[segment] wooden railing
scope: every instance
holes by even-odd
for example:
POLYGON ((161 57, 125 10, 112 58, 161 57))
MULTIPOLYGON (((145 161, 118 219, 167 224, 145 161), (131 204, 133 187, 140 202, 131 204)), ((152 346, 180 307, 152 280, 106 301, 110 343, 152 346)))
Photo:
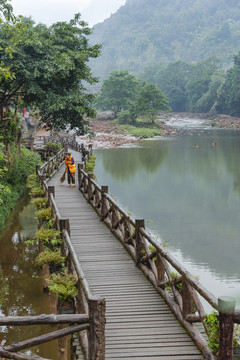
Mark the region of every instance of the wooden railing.
POLYGON ((78 173, 79 189, 87 200, 94 208, 100 217, 122 243, 132 257, 136 264, 143 272, 153 285, 157 291, 165 300, 173 312, 192 338, 206 359, 212 360, 217 358, 211 352, 207 344, 208 330, 204 322, 206 315, 202 301, 202 297, 206 301, 215 309, 219 312, 219 320, 220 332, 218 358, 220 360, 232 360, 233 339, 232 334, 234 323, 239 323, 240 315, 234 313, 233 300, 228 298, 220 298, 218 299, 200 284, 153 236, 146 231, 143 219, 134 220, 123 210, 119 206, 108 194, 108 186, 100 186, 93 180, 93 176, 84 172, 84 165, 79 165, 78 173))
MULTIPOLYGON (((16 317, 0 317, 0 326, 16 325, 21 326, 45 324, 55 325, 58 324, 68 324, 69 326, 59 330, 34 338, 20 342, 4 347, 0 347, 0 355, 7 359, 28 360, 49 360, 35 355, 28 355, 18 352, 34 346, 67 336, 75 333, 79 333, 81 347, 84 354, 84 359, 89 360, 105 360, 105 299, 94 296, 91 291, 77 256, 71 242, 69 220, 61 217, 54 198, 54 187, 48 185, 48 181, 54 174, 64 160, 64 154, 66 147, 42 166, 37 166, 36 171, 45 194, 48 198, 49 207, 51 207, 53 220, 55 228, 59 230, 63 239, 63 243, 62 252, 65 254, 68 271, 76 275, 78 283, 78 294, 75 301, 76 314, 65 315, 43 314, 38 316, 16 317)), ((76 149, 79 144, 75 144, 76 149)))

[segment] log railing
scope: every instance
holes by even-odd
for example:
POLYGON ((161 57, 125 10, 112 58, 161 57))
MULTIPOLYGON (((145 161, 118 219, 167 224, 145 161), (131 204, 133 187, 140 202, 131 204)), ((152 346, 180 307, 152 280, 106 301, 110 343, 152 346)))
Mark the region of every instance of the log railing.
MULTIPOLYGON (((86 360, 105 360, 105 307, 106 309, 105 299, 94 296, 91 291, 77 256, 71 242, 69 220, 61 217, 54 198, 54 186, 48 186, 47 182, 57 170, 63 161, 65 148, 41 167, 38 164, 36 171, 45 194, 48 198, 48 203, 51 208, 54 225, 60 232, 64 241, 62 250, 67 260, 67 267, 69 272, 75 274, 78 282, 78 294, 75 301, 76 314, 62 315, 49 314, 47 315, 43 314, 38 316, 14 317, 0 317, 0 325, 10 326, 17 325, 23 326, 45 324, 55 325, 58 324, 68 324, 69 326, 46 334, 35 338, 30 339, 0 348, 0 358, 3 357, 7 359, 26 360, 50 360, 34 355, 27 355, 18 351, 22 350, 73 334, 79 333, 80 343, 86 360)), ((75 144, 76 149, 79 144, 75 144)))
POLYGON ((93 176, 84 172, 83 165, 79 165, 78 173, 79 189, 87 200, 94 208, 99 216, 122 243, 132 257, 136 264, 143 272, 153 285, 157 291, 165 300, 173 312, 192 338, 206 359, 212 360, 217 358, 211 352, 207 343, 208 331, 203 320, 205 319, 206 315, 202 302, 202 298, 219 312, 220 333, 218 359, 221 360, 232 360, 232 351, 233 347, 231 335, 234 323, 240 323, 240 314, 235 314, 232 305, 232 299, 221 298, 217 299, 194 278, 153 236, 146 231, 143 219, 134 221, 108 194, 108 186, 100 186, 93 180, 93 176), (231 312, 229 313, 224 307, 218 304, 230 304, 231 312))

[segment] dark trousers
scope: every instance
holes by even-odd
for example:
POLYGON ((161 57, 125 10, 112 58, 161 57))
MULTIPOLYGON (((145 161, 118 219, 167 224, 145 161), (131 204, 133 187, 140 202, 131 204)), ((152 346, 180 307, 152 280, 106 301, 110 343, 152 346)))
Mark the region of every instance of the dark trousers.
POLYGON ((71 173, 69 170, 67 174, 68 176, 67 175, 68 183, 69 184, 75 184, 75 173, 71 173))

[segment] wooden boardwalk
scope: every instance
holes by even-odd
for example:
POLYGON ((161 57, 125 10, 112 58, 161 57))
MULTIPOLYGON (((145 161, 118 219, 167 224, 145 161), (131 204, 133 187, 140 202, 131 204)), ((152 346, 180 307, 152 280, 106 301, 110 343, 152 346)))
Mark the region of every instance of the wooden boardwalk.
MULTIPOLYGON (((64 170, 63 166, 58 173, 54 176, 48 184, 55 186, 55 198, 60 213, 63 218, 69 218, 70 222, 71 239, 93 294, 106 298, 106 359, 118 360, 123 359, 135 360, 139 359, 170 360, 199 360, 203 358, 200 352, 185 331, 178 322, 163 300, 148 281, 143 274, 135 265, 130 256, 104 223, 100 221, 98 216, 91 206, 85 199, 77 187, 67 187, 67 183, 60 184, 59 179, 64 170)), ((81 154, 72 151, 75 161, 80 163, 81 154)))

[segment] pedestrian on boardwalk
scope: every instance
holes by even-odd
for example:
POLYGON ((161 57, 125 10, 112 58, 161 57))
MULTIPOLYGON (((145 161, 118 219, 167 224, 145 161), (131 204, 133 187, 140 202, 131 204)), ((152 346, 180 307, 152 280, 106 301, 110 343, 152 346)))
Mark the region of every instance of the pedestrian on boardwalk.
POLYGON ((76 168, 74 159, 71 155, 69 152, 65 154, 66 171, 67 173, 68 186, 76 187, 75 186, 75 178, 76 168))

